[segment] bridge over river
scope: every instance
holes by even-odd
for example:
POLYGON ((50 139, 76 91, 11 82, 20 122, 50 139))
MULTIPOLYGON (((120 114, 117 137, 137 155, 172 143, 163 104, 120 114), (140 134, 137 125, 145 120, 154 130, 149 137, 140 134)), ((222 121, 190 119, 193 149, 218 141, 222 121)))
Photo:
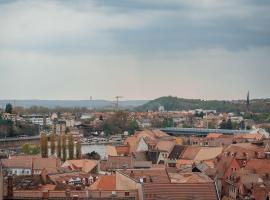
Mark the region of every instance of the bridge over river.
POLYGON ((214 129, 196 128, 183 128, 173 127, 169 127, 167 128, 161 128, 160 130, 165 132, 169 134, 169 135, 180 136, 205 136, 210 133, 220 133, 226 135, 231 135, 243 133, 251 133, 251 130, 237 130, 219 129, 214 129))
POLYGON ((38 135, 36 136, 23 137, 17 138, 6 138, 0 139, 0 149, 10 148, 14 149, 19 148, 23 147, 21 146, 27 143, 32 144, 39 144, 40 140, 40 135, 38 135))

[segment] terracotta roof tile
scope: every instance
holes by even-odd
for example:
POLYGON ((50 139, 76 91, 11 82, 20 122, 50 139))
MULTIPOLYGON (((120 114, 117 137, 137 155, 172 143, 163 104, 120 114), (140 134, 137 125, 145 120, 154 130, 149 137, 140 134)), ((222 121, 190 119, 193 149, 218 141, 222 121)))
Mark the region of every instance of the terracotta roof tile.
POLYGON ((217 133, 210 133, 205 137, 208 138, 219 138, 223 136, 223 134, 217 133))
POLYGON ((144 184, 144 191, 146 199, 147 200, 185 200, 189 199, 204 200, 218 200, 217 195, 214 183, 212 182, 210 183, 175 183, 177 184, 167 183, 148 183, 144 184))
POLYGON ((60 167, 60 160, 57 158, 36 158, 34 159, 33 160, 33 169, 36 170, 41 170, 45 168, 54 169, 56 169, 60 167))
POLYGON ((132 156, 108 156, 108 159, 106 165, 107 170, 110 169, 122 169, 126 168, 129 169, 134 167, 134 161, 132 156))
POLYGON ((84 172, 89 172, 95 168, 98 164, 98 161, 94 160, 90 160, 82 159, 80 160, 68 160, 64 163, 63 163, 62 167, 68 167, 72 170, 80 170, 84 172))
POLYGON ((126 170, 122 170, 121 172, 132 178, 138 180, 136 181, 140 181, 140 179, 145 179, 145 182, 148 183, 170 183, 170 180, 167 173, 165 168, 152 168, 150 169, 138 169, 126 170))
POLYGON ((183 153, 181 157, 181 159, 190 160, 194 160, 196 156, 202 147, 196 146, 187 146, 187 147, 183 153))
POLYGON ((223 148, 221 147, 202 147, 197 154, 194 159, 194 160, 198 161, 209 160, 216 158, 218 155, 222 153, 223 148))
POLYGON ((246 166, 245 169, 254 171, 255 173, 263 175, 267 173, 269 174, 270 172, 270 160, 268 159, 252 159, 248 161, 246 166))
POLYGON ((175 141, 168 141, 164 140, 166 141, 161 140, 160 142, 159 140, 155 148, 158 150, 165 151, 169 153, 171 153, 171 150, 172 152, 174 145, 175 147, 175 141))
POLYGON ((116 175, 104 175, 106 176, 101 176, 95 183, 90 186, 90 189, 95 190, 116 190, 116 175))

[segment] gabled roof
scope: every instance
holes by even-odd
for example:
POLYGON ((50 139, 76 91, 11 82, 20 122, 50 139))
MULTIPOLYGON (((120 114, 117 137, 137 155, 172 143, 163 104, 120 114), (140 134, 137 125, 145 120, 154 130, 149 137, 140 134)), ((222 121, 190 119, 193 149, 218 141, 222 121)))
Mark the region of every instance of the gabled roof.
POLYGON ((170 153, 172 152, 170 151, 172 151, 175 144, 175 141, 161 140, 159 141, 158 142, 155 148, 158 150, 163 151, 170 153))
POLYGON ((184 151, 186 147, 182 145, 175 145, 169 156, 169 159, 179 159, 179 158, 182 154, 184 151))
POLYGON ((190 200, 188 199, 195 200, 216 200, 218 199, 215 185, 212 181, 208 183, 162 183, 144 184, 144 188, 145 198, 147 200, 171 200, 175 199, 180 200, 190 200))
POLYGON ((59 159, 55 157, 43 158, 39 156, 11 156, 10 158, 6 159, 2 159, 1 162, 4 168, 24 168, 36 170, 41 170, 45 168, 56 168, 60 167, 60 161, 59 159))
POLYGON ((180 158, 182 159, 189 160, 194 160, 196 156, 202 147, 196 146, 187 146, 185 150, 180 158))
POLYGON ((98 161, 94 160, 90 160, 83 159, 79 160, 68 160, 61 166, 64 167, 68 167, 72 170, 80 170, 84 172, 89 172, 93 170, 98 164, 98 161))
POLYGON ((184 159, 198 161, 210 160, 215 158, 220 154, 222 153, 223 148, 221 147, 205 147, 191 146, 187 146, 186 150, 184 152, 181 157, 181 159, 184 159))
POLYGON ((9 159, 1 159, 1 163, 3 168, 17 168, 32 169, 32 160, 17 159, 13 159, 7 158, 9 159))
POLYGON ((245 169, 255 171, 253 172, 259 174, 263 175, 268 174, 266 173, 270 174, 270 160, 268 159, 252 159, 248 161, 246 166, 245 169))
POLYGON ((199 151, 197 155, 195 156, 194 160, 198 161, 209 160, 216 158, 218 155, 222 153, 223 148, 221 147, 202 147, 199 151))
POLYGON ((109 190, 116 190, 116 175, 104 175, 106 176, 101 176, 98 180, 89 187, 90 191, 91 189, 94 190, 106 190, 104 191, 109 190))
POLYGON ((124 142, 124 144, 129 145, 129 152, 135 152, 137 148, 137 146, 141 138, 145 138, 144 139, 147 144, 152 143, 150 144, 154 144, 158 141, 157 140, 163 137, 167 137, 168 136, 165 132, 158 130, 145 130, 137 132, 134 135, 127 138, 126 139, 124 142))
POLYGON ((171 183, 199 183, 214 182, 208 176, 202 173, 198 172, 183 173, 179 173, 175 172, 177 173, 168 173, 170 177, 171 181, 171 183))
POLYGON ((109 169, 129 169, 134 167, 134 163, 133 158, 132 156, 108 156, 108 159, 106 163, 106 167, 107 171, 109 169))
POLYGON ((49 169, 56 169, 60 167, 60 160, 57 158, 36 158, 34 159, 33 160, 33 169, 36 170, 40 170, 48 168, 49 169))
POLYGON ((170 180, 166 171, 165 168, 153 168, 149 169, 132 169, 119 171, 122 173, 133 179, 137 180, 139 182, 142 180, 140 179, 145 179, 145 182, 148 183, 170 183, 170 180))

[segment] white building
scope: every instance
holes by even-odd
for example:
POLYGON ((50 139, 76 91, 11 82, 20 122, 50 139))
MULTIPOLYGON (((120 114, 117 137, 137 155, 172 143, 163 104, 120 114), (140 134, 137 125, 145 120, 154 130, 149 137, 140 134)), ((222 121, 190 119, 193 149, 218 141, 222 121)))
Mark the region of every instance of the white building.
POLYGON ((52 121, 51 118, 45 115, 23 115, 23 118, 27 121, 33 124, 42 126, 46 125, 50 125, 48 126, 52 125, 52 121))

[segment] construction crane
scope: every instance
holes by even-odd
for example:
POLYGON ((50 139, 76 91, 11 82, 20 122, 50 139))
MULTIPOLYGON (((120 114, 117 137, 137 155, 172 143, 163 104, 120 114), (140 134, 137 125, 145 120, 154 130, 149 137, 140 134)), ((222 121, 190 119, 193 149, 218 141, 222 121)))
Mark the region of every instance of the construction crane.
POLYGON ((119 107, 119 99, 124 97, 120 96, 117 96, 115 97, 116 99, 116 107, 117 111, 119 107))

